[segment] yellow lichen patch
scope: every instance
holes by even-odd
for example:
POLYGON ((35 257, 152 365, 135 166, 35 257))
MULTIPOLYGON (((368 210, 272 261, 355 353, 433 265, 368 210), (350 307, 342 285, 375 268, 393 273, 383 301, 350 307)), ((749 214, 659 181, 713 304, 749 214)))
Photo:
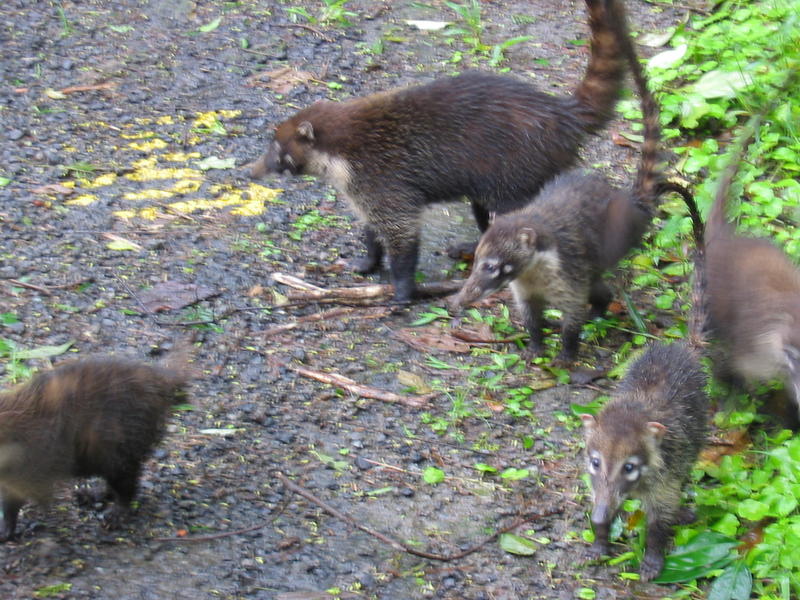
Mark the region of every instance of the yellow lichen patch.
POLYGON ((172 116, 170 115, 163 115, 155 119, 155 123, 157 124, 164 125, 170 125, 174 124, 174 120, 172 116))
POLYGON ((149 131, 144 132, 140 132, 128 134, 120 134, 120 137, 127 139, 143 139, 155 137, 155 132, 149 131))
POLYGON ((69 205, 86 206, 90 205, 97 200, 97 196, 90 194, 84 194, 66 201, 65 204, 69 205))
POLYGON ((153 119, 148 117, 143 117, 141 118, 136 118, 135 120, 137 124, 144 125, 149 125, 153 123, 153 119))
POLYGON ((148 152, 147 151, 164 148, 168 145, 166 141, 156 138, 151 140, 147 142, 132 142, 127 145, 136 150, 148 152))
POLYGON ((220 118, 224 118, 228 119, 236 117, 241 114, 241 110, 220 110, 216 111, 210 111, 197 113, 193 126, 195 128, 213 128, 220 118))
POLYGON ((204 176, 201 171, 196 170, 189 168, 160 168, 148 167, 138 169, 134 172, 125 175, 126 178, 136 181, 144 181, 168 179, 200 179, 204 176))
POLYGON ((130 219, 136 216, 136 210, 121 210, 119 211, 114 211, 114 215, 120 218, 126 219, 130 219))
POLYGON ((59 185, 61 185, 68 188, 75 188, 76 184, 76 182, 71 180, 69 181, 64 181, 59 185))
POLYGON ((137 170, 147 169, 153 167, 157 164, 158 160, 158 156, 153 156, 141 159, 132 162, 132 167, 137 170))
POLYGON ((91 181, 87 181, 83 182, 81 187, 87 189, 92 189, 100 187, 107 186, 112 184, 116 181, 117 177, 116 173, 108 173, 101 175, 91 181))
POLYGON ((76 152, 77 150, 77 148, 73 146, 69 145, 64 145, 61 149, 65 152, 76 152))
POLYGON ((166 190, 152 189, 149 189, 138 192, 128 192, 123 195, 123 199, 131 201, 152 200, 161 200, 169 198, 175 195, 173 192, 166 190))
POLYGON ((123 199, 134 201, 158 199, 156 200, 163 200, 178 195, 196 192, 200 187, 203 182, 196 180, 182 180, 178 181, 170 188, 165 190, 155 189, 149 189, 138 192, 130 192, 123 195, 123 199))
POLYGON ((173 153, 165 153, 159 157, 166 161, 177 162, 185 162, 190 159, 201 158, 201 153, 197 152, 191 152, 187 153, 183 152, 177 152, 173 153))

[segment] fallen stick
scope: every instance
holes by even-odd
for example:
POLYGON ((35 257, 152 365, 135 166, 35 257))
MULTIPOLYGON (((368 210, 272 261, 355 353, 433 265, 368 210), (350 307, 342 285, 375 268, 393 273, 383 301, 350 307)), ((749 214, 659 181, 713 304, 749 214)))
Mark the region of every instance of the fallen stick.
POLYGON ((25 282, 15 279, 7 279, 6 282, 11 285, 25 288, 40 292, 41 293, 48 296, 52 295, 52 292, 48 288, 25 282))
POLYGON ((357 396, 379 400, 386 402, 403 404, 412 408, 421 408, 427 405, 428 400, 436 396, 436 393, 417 396, 405 396, 391 392, 370 387, 360 384, 338 373, 326 373, 313 370, 290 363, 283 363, 286 368, 301 375, 333 386, 342 388, 357 396))
MULTIPOLYGON (((287 291, 287 298, 295 303, 302 302, 340 302, 387 301, 394 296, 394 287, 389 284, 376 284, 348 287, 324 288, 314 285, 294 276, 283 273, 273 273, 272 278, 277 282, 288 286, 299 291, 287 291)), ((422 298, 429 298, 445 296, 454 293, 460 289, 463 284, 463 280, 447 280, 438 282, 422 283, 417 285, 416 296, 422 298)))
MULTIPOLYGON (((261 334, 266 338, 281 333, 292 330, 304 323, 310 323, 319 321, 323 321, 344 315, 347 315, 355 311, 355 307, 338 307, 297 318, 296 320, 270 328, 261 334)), ((380 318, 391 313, 391 309, 384 307, 376 307, 366 314, 361 314, 353 318, 362 319, 369 319, 380 318)))
POLYGON ((475 545, 453 555, 441 555, 421 551, 391 538, 386 535, 360 524, 352 517, 338 510, 312 494, 304 488, 292 482, 282 472, 275 472, 275 476, 288 490, 301 496, 319 507, 331 515, 374 537, 395 549, 423 558, 445 562, 461 559, 475 552, 501 535, 531 521, 562 513, 563 508, 554 508, 542 513, 534 513, 519 517, 511 524, 498 530, 475 545))

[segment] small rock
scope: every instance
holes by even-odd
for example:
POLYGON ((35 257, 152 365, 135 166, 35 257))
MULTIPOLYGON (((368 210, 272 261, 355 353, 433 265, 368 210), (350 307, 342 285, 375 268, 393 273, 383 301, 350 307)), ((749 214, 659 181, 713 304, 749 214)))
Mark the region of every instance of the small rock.
POLYGON ((15 141, 21 139, 25 134, 22 130, 18 129, 11 129, 11 130, 7 132, 7 138, 10 140, 15 141))
POLYGON ((358 469, 365 471, 371 469, 374 465, 366 460, 365 458, 360 455, 358 455, 355 460, 355 464, 358 469))

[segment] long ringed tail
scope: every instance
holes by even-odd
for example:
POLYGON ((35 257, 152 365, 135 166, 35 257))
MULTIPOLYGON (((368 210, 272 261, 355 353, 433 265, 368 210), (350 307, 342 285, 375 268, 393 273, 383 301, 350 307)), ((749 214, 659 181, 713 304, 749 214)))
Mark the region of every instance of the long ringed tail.
POLYGON ((580 107, 585 129, 590 133, 599 132, 611 119, 620 93, 625 72, 625 58, 623 54, 621 32, 627 33, 625 13, 620 0, 585 0, 589 16, 589 24, 592 34, 590 60, 583 78, 575 90, 574 95, 580 107))

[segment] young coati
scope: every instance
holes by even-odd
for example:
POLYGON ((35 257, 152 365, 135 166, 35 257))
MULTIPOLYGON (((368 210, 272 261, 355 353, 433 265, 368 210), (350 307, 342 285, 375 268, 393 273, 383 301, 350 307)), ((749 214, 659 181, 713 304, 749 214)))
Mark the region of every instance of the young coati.
POLYGON ((586 0, 592 34, 590 62, 583 80, 570 96, 552 96, 515 77, 475 72, 439 79, 429 84, 384 92, 339 103, 319 101, 277 126, 270 148, 252 165, 251 176, 258 177, 269 171, 322 176, 347 198, 360 218, 365 221, 366 257, 353 266, 356 271, 367 273, 379 267, 384 247, 387 252, 396 301, 404 302, 412 299, 423 208, 430 203, 469 197, 479 229, 485 231, 490 213, 502 213, 523 206, 557 173, 572 166, 585 135, 598 131, 611 119, 625 70, 617 30, 626 22, 621 0, 586 0))
POLYGON ((647 519, 647 537, 645 554, 640 569, 640 578, 646 582, 661 573, 671 526, 690 522, 695 518, 691 510, 680 507, 682 491, 706 438, 709 402, 705 390, 707 379, 700 361, 704 353, 707 310, 705 265, 702 233, 695 227, 697 246, 688 340, 670 344, 652 343, 633 364, 612 397, 598 415, 583 414, 587 467, 590 476, 594 505, 591 516, 596 539, 590 551, 595 557, 608 553, 609 527, 626 497, 639 497, 647 519))
POLYGON ((762 382, 777 378, 783 380, 788 396, 792 398, 800 412, 800 271, 784 252, 767 240, 736 235, 734 226, 726 219, 726 205, 729 188, 742 152, 761 120, 757 116, 748 124, 738 153, 732 158, 725 176, 726 185, 717 193, 708 218, 705 237, 708 259, 708 291, 711 335, 719 344, 719 356, 715 355, 715 373, 725 380, 740 385, 746 382, 762 382))
POLYGON ((636 181, 631 190, 618 190, 600 175, 571 172, 559 176, 545 186, 534 201, 523 209, 498 216, 479 240, 471 275, 451 304, 456 307, 476 301, 509 283, 518 309, 530 336, 527 353, 537 355, 542 349, 542 310, 550 304, 563 311, 561 362, 572 362, 577 351, 580 331, 589 314, 585 305, 591 304, 593 318, 604 313, 613 295, 602 280, 604 272, 614 266, 640 239, 652 219, 657 198, 664 190, 681 191, 696 224, 700 221, 692 197, 677 186, 663 180, 658 163, 660 133, 658 105, 648 89, 646 79, 624 23, 618 23, 617 29, 621 53, 628 60, 640 95, 644 122, 644 140, 636 181))
POLYGON ((706 378, 699 361, 699 350, 688 343, 653 343, 633 365, 612 398, 597 416, 583 415, 586 447, 587 467, 591 481, 594 505, 591 516, 596 539, 590 551, 596 556, 608 553, 609 528, 624 499, 631 497, 639 498, 647 518, 647 538, 645 556, 640 568, 641 579, 647 581, 658 575, 662 569, 664 550, 669 539, 671 526, 693 521, 691 511, 680 508, 682 490, 706 438, 708 402, 705 392, 706 378))
POLYGON ((61 365, 50 371, 40 372, 26 383, 0 394, 0 493, 2 497, 3 520, 0 529, 0 541, 6 541, 14 536, 19 511, 27 499, 46 504, 55 482, 72 477, 102 476, 117 500, 109 516, 112 526, 127 512, 136 492, 142 463, 162 436, 166 417, 171 406, 185 401, 186 369, 169 365, 159 366, 113 358, 87 358, 61 365))

